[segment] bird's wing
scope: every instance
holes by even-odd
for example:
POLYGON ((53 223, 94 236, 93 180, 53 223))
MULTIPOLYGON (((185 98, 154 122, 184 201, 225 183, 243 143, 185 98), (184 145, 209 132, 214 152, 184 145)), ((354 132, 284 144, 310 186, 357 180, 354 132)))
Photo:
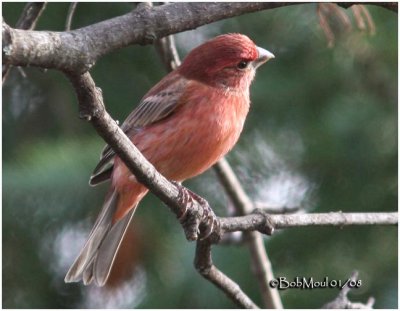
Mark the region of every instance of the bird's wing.
MULTIPOLYGON (((189 81, 174 72, 168 75, 152 88, 143 98, 139 104, 126 119, 120 128, 128 135, 133 131, 151 124, 153 124, 169 116, 180 104, 180 99, 188 82, 189 81)), ((108 180, 111 176, 115 153, 109 145, 106 145, 101 154, 100 160, 93 172, 90 178, 89 184, 93 186, 108 180)))

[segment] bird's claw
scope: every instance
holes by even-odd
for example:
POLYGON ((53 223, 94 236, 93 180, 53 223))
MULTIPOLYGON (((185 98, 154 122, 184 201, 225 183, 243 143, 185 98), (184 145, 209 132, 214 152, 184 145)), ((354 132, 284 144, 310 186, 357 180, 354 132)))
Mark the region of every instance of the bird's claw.
POLYGON ((177 216, 184 229, 187 240, 195 240, 199 239, 202 240, 206 239, 212 235, 212 233, 217 232, 220 226, 219 221, 209 204, 206 200, 195 193, 176 182, 172 182, 179 190, 178 200, 184 208, 178 216, 177 216), (195 209, 195 201, 201 206, 201 210, 195 209))

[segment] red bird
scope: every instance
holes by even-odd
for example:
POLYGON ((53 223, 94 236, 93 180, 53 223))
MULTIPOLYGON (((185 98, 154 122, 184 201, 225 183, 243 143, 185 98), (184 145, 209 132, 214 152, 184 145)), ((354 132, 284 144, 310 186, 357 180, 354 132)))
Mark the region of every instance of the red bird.
MULTIPOLYGON (((247 36, 239 34, 226 34, 214 38, 192 50, 184 60, 181 66, 167 75, 147 93, 122 125, 122 129, 131 140, 156 169, 168 179, 180 182, 200 174, 209 168, 233 148, 242 130, 250 106, 249 87, 259 66, 275 56, 271 53, 255 45, 247 36)), ((139 182, 110 147, 106 146, 102 153, 101 158, 90 179, 90 185, 96 185, 111 178, 111 186, 106 197, 105 202, 86 243, 65 277, 65 282, 76 282, 82 279, 85 285, 93 282, 99 286, 103 286, 107 280, 123 236, 141 199, 147 194, 148 189, 139 182)))

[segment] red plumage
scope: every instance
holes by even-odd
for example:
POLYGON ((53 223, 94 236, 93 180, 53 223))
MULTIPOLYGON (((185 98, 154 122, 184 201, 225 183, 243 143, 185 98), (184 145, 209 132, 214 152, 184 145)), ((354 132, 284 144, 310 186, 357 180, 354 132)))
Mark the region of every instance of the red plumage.
MULTIPOLYGON (((166 76, 145 95, 138 106, 128 117, 122 126, 125 133, 143 154, 166 178, 180 182, 200 174, 206 170, 233 148, 242 130, 250 106, 249 88, 257 67, 274 56, 269 52, 258 47, 246 36, 239 34, 228 34, 219 36, 201 45, 190 52, 180 67, 166 76)), ((93 282, 101 286, 106 282, 121 240, 139 202, 148 191, 146 187, 137 182, 136 178, 110 148, 106 147, 91 179, 93 185, 111 178, 111 186, 103 208, 85 246, 66 276, 66 282, 79 281, 82 277, 85 284, 93 282)))

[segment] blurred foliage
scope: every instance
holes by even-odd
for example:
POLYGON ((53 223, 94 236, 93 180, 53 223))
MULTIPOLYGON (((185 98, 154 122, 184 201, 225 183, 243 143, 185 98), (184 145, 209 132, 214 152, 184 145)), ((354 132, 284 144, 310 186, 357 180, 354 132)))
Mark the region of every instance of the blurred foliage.
MULTIPOLYGON (((343 211, 348 212, 396 211, 397 204, 397 14, 375 6, 367 6, 378 28, 374 37, 355 29, 348 35, 339 36, 334 47, 329 50, 318 21, 315 4, 305 4, 249 14, 219 22, 177 35, 178 48, 183 56, 191 48, 208 38, 221 33, 236 32, 247 34, 256 42, 274 53, 277 57, 260 69, 252 90, 252 107, 241 140, 229 157, 254 198, 271 198, 265 182, 280 172, 267 162, 272 156, 290 176, 299 176, 309 184, 308 209, 315 212, 343 211)), ((86 183, 103 144, 90 125, 79 120, 75 96, 69 83, 59 72, 25 68, 26 79, 14 67, 3 88, 3 308, 71 308, 89 306, 88 293, 93 290, 80 284, 63 284, 63 278, 101 206, 107 185, 91 189, 86 183), (69 232, 74 238, 67 244, 62 232, 69 232)), ((397 308, 397 227, 368 226, 345 228, 309 228, 287 229, 266 240, 266 245, 276 276, 342 279, 347 279, 356 268, 364 285, 350 294, 354 301, 365 301, 371 296, 376 298, 375 308, 397 308)), ((181 229, 171 213, 154 197, 149 195, 138 209, 132 233, 141 241, 136 250, 141 263, 134 263, 145 272, 137 282, 143 288, 135 302, 114 304, 115 307, 168 308, 231 308, 235 307, 222 293, 200 277, 193 267, 194 243, 186 243, 181 229)), ((105 102, 112 116, 122 121, 139 101, 146 91, 166 73, 152 46, 131 46, 101 58, 91 72, 98 86, 102 88, 105 102)), ((248 249, 237 246, 214 246, 214 263, 230 276, 260 305, 261 297, 251 268, 248 249)), ((72 25, 77 28, 129 12, 133 5, 129 3, 79 3, 72 25)), ((288 290, 280 292, 286 308, 318 308, 338 295, 336 288, 310 290, 288 290)), ((211 170, 187 184, 211 202, 219 215, 225 215, 227 202, 211 170)), ((68 3, 49 3, 37 25, 38 30, 63 31, 68 3)), ((2 3, 5 22, 15 25, 24 3, 2 3)))

